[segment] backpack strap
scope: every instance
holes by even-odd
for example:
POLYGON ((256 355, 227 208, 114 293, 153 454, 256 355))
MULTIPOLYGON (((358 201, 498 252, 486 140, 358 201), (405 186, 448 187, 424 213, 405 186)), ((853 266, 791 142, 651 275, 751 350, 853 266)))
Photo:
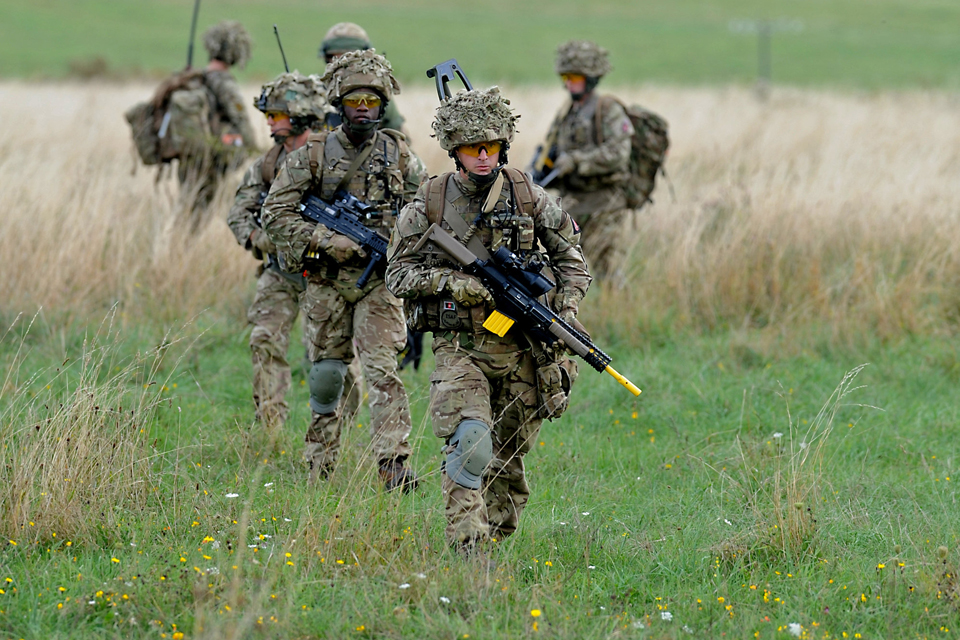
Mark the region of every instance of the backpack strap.
POLYGON ((261 168, 261 176, 263 184, 270 185, 276 176, 277 164, 280 154, 283 149, 283 144, 277 144, 266 153, 261 168))
POLYGON ((448 172, 428 179, 425 191, 426 191, 425 213, 430 224, 438 224, 442 218, 445 205, 445 197, 449 178, 453 172, 448 172))
POLYGON ((306 143, 307 147, 311 174, 315 181, 319 181, 322 173, 321 168, 320 156, 324 149, 326 140, 330 131, 322 131, 320 132, 312 133, 308 138, 306 143))
POLYGON ((525 173, 513 167, 504 167, 502 171, 510 181, 512 186, 514 195, 521 210, 527 215, 533 217, 535 209, 535 200, 531 183, 525 173))
POLYGON ((391 129, 381 129, 380 132, 392 138, 398 147, 398 157, 399 155, 398 166, 402 175, 406 176, 406 168, 410 152, 409 146, 406 141, 406 137, 402 132, 391 129))

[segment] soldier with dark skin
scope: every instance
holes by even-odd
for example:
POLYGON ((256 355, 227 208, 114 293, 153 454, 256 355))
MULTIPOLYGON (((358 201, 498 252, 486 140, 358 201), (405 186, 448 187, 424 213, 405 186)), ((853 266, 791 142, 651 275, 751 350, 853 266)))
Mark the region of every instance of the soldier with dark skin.
MULTIPOLYGON (((372 49, 372 44, 365 30, 357 24, 345 22, 336 24, 328 30, 320 46, 319 57, 328 64, 348 51, 358 51, 372 49)), ((386 106, 381 116, 379 128, 392 129, 406 133, 403 127, 405 120, 396 107, 395 103, 391 101, 386 106)))
MULTIPOLYGON (((178 175, 184 200, 194 211, 201 211, 209 205, 224 174, 233 167, 242 149, 255 150, 255 138, 252 127, 243 107, 244 100, 238 84, 229 70, 232 66, 244 67, 250 55, 251 43, 250 36, 238 21, 223 21, 207 29, 203 36, 203 43, 209 55, 209 62, 202 74, 204 84, 210 97, 211 130, 215 137, 211 146, 197 150, 188 158, 179 160, 178 175)), ((195 218, 194 227, 199 222, 195 218)))
POLYGON ((436 369, 431 378, 429 411, 435 435, 445 441, 442 492, 447 522, 445 534, 448 544, 469 555, 488 538, 500 539, 515 532, 530 492, 522 462, 537 437, 542 420, 556 415, 545 408, 542 372, 549 370, 567 379, 565 395, 576 376, 576 365, 559 351, 551 351, 531 342, 519 327, 511 328, 502 338, 481 325, 494 309, 494 299, 479 279, 462 271, 459 264, 421 238, 433 223, 455 234, 455 226, 466 227, 466 235, 479 242, 491 253, 504 246, 528 263, 546 264, 557 284, 551 305, 565 321, 573 321, 591 280, 578 244, 579 233, 575 223, 554 198, 515 169, 505 166, 517 119, 497 88, 460 92, 439 106, 433 128, 437 139, 456 164, 457 171, 429 179, 401 214, 388 249, 387 285, 393 293, 407 302, 411 320, 417 329, 433 331, 436 369))
POLYGON ((380 477, 386 489, 412 490, 416 485, 416 474, 404 464, 412 451, 408 439, 411 428, 408 398, 397 372, 397 356, 407 340, 402 305, 384 286, 383 272, 375 273, 361 290, 356 285, 368 262, 363 250, 350 238, 324 226, 303 219, 298 208, 305 195, 313 194, 329 202, 341 188, 377 210, 361 222, 389 237, 401 207, 412 199, 426 171, 421 161, 408 147, 401 132, 376 129, 382 107, 400 88, 386 59, 371 50, 348 52, 329 65, 323 79, 331 102, 342 114, 343 124, 331 132, 309 137, 306 145, 290 154, 273 183, 263 209, 264 227, 287 268, 306 272, 307 286, 303 298, 309 358, 313 363, 309 376, 311 420, 306 436, 305 457, 309 465, 311 483, 330 475, 339 459, 342 422, 338 406, 343 391, 345 370, 354 357, 354 341, 366 384, 371 417, 371 450, 378 464, 380 477))
MULTIPOLYGON (((261 227, 261 205, 277 173, 288 155, 305 144, 311 134, 323 129, 325 116, 333 110, 327 101, 325 88, 317 76, 306 76, 296 72, 283 74, 263 86, 260 96, 254 100, 254 107, 265 114, 275 146, 254 162, 245 173, 226 221, 239 244, 263 262, 259 270, 255 296, 247 317, 253 327, 250 339, 253 368, 253 395, 257 419, 274 437, 285 422, 289 408, 285 398, 291 382, 290 367, 287 360, 290 334, 298 313, 299 299, 305 288, 305 282, 301 274, 284 272, 278 264, 275 246, 261 227)), ((354 402, 358 401, 358 392, 354 390, 354 402)))
POLYGON ((548 133, 546 148, 557 147, 553 168, 559 175, 549 186, 558 189, 565 209, 573 216, 581 229, 581 243, 592 274, 598 278, 622 278, 627 253, 629 249, 634 211, 628 208, 624 185, 628 176, 633 126, 623 107, 616 100, 604 100, 595 90, 602 77, 611 70, 607 51, 592 42, 574 40, 561 45, 557 50, 556 70, 571 98, 559 111, 548 133), (601 132, 596 131, 599 121, 601 132))

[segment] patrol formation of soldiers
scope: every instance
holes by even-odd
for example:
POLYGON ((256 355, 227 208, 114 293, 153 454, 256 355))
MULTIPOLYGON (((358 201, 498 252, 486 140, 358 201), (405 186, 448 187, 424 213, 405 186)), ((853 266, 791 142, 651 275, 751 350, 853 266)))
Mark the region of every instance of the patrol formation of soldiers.
MULTIPOLYGON (((388 60, 375 52, 363 28, 342 22, 328 30, 318 54, 328 64, 322 77, 286 72, 264 86, 254 105, 265 116, 275 145, 247 168, 227 221, 239 244, 262 260, 250 313, 255 417, 273 439, 287 420, 291 374, 286 354, 295 317, 303 316, 311 417, 304 440, 308 483, 322 482, 333 472, 340 458, 342 425, 351 422, 360 404, 361 378, 366 388, 370 414, 371 449, 385 490, 415 491, 419 478, 409 465, 411 421, 408 397, 397 371, 397 357, 407 341, 407 331, 432 332, 436 369, 431 378, 429 410, 434 434, 443 441, 442 489, 449 545, 469 553, 489 538, 498 540, 515 532, 530 493, 522 463, 544 419, 555 418, 566 408, 578 367, 562 344, 545 346, 518 327, 499 335, 484 327, 496 304, 485 284, 423 237, 432 224, 444 229, 479 256, 507 248, 526 265, 544 265, 554 286, 545 301, 566 324, 573 326, 593 277, 608 278, 623 270, 625 235, 632 216, 624 191, 634 129, 621 103, 598 96, 594 88, 610 68, 607 51, 588 41, 571 41, 559 47, 555 67, 571 97, 552 123, 546 142, 553 147, 552 167, 562 201, 506 162, 519 118, 497 88, 464 90, 441 102, 432 125, 434 136, 452 160, 454 170, 431 178, 402 133, 403 121, 392 100, 401 91, 388 60), (389 239, 387 265, 358 287, 368 257, 354 239, 302 217, 299 204, 309 194, 327 201, 343 190, 373 208, 362 223, 389 239)), ((253 138, 230 67, 248 58, 250 39, 238 23, 223 22, 203 36, 211 61, 204 73, 218 116, 216 159, 235 145, 252 146, 253 138)), ((180 161, 180 181, 202 194, 197 203, 206 205, 227 164, 180 161)))

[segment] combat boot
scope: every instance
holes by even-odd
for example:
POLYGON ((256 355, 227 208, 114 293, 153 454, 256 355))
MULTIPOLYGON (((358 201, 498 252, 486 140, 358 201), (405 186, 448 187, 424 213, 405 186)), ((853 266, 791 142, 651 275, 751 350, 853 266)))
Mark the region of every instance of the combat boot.
POLYGON ((333 472, 333 465, 323 464, 315 460, 309 460, 309 467, 308 486, 313 486, 319 482, 327 480, 333 472))
POLYGON ((405 458, 394 458, 390 459, 381 460, 379 464, 379 476, 384 485, 386 491, 392 491, 398 488, 405 493, 412 492, 418 487, 419 481, 414 471, 404 466, 405 458))

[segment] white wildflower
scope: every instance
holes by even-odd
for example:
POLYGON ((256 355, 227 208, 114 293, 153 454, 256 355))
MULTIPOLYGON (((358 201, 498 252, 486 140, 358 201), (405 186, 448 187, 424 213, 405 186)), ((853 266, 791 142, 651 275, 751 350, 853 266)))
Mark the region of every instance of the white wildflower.
POLYGON ((230 499, 239 497, 239 494, 235 493, 227 493, 225 497, 230 499))
POLYGON ((440 596, 439 600, 441 601, 439 602, 446 604, 450 604, 450 599, 444 596, 440 596))
POLYGON ((673 618, 673 614, 669 611, 661 611, 661 619, 665 621, 671 621, 673 618))
POLYGON ((775 439, 779 439, 783 437, 783 433, 781 432, 776 432, 773 434, 773 438, 775 439))
POLYGON ((403 583, 398 586, 399 589, 404 590, 409 588, 412 586, 408 583, 403 583))
POLYGON ((802 632, 802 628, 801 624, 797 623, 788 623, 788 631, 792 636, 796 637, 800 637, 802 632))

